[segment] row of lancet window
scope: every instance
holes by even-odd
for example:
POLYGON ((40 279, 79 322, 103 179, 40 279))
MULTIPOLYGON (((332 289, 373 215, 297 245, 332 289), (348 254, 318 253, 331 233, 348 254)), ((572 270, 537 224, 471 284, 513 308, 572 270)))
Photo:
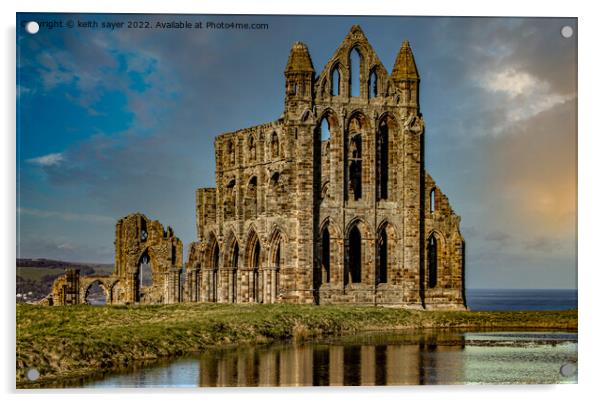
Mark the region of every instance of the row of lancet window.
MULTIPOLYGON (((351 283, 362 283, 362 254, 364 253, 361 233, 357 225, 354 225, 349 232, 347 245, 345 249, 346 256, 345 261, 345 268, 343 274, 343 280, 345 286, 351 283)), ((379 231, 377 245, 377 256, 376 279, 376 283, 387 283, 388 279, 389 255, 392 250, 390 246, 386 227, 379 231)), ((321 266, 320 283, 330 283, 331 279, 331 249, 330 244, 331 242, 328 224, 322 229, 321 236, 321 251, 320 256, 321 266)))
MULTIPOLYGON (((350 65, 349 84, 349 93, 351 97, 360 97, 360 76, 361 54, 357 48, 353 48, 349 56, 350 65)), ((341 76, 340 65, 337 63, 331 71, 330 80, 331 84, 330 93, 331 96, 341 96, 341 76)), ((370 99, 378 96, 378 80, 376 72, 376 66, 370 71, 368 85, 368 95, 370 99)))
MULTIPOLYGON (((348 135, 347 170, 347 187, 349 191, 349 196, 356 200, 362 199, 362 170, 363 152, 362 148, 363 142, 361 133, 354 132, 348 135)), ((389 129, 386 122, 383 120, 379 126, 376 145, 376 167, 377 189, 377 199, 382 200, 387 199, 389 195, 389 129)), ((330 129, 328 120, 325 116, 320 123, 320 135, 321 141, 330 141, 330 129)))
MULTIPOLYGON (((277 133, 273 132, 270 137, 269 150, 270 148, 270 158, 277 158, 281 156, 280 142, 277 133)), ((249 161, 255 161, 257 157, 257 146, 255 138, 253 135, 250 135, 247 140, 246 148, 247 147, 249 161)), ((229 140, 227 146, 227 154, 228 160, 230 165, 234 165, 236 160, 236 148, 233 140, 229 140)))
MULTIPOLYGON (((282 209, 285 202, 286 202, 281 175, 279 172, 275 172, 270 176, 269 186, 270 196, 267 200, 267 207, 269 210, 278 211, 282 209)), ((249 180, 243 200, 244 204, 245 218, 252 218, 258 215, 259 211, 258 188, 258 181, 257 176, 253 176, 249 180)), ((224 190, 224 219, 233 219, 236 215, 236 180, 234 179, 229 181, 224 190)))
MULTIPOLYGON (((255 234, 249 239, 246 261, 246 265, 252 269, 249 292, 250 299, 256 302, 262 302, 260 291, 260 275, 261 261, 260 257, 261 253, 261 246, 259 240, 255 234)), ((231 251, 229 256, 222 256, 226 259, 224 267, 231 270, 232 279, 230 282, 231 289, 229 289, 229 302, 237 303, 237 289, 238 283, 237 276, 237 272, 240 267, 239 257, 240 253, 238 242, 235 240, 231 247, 231 251)), ((218 271, 220 268, 220 247, 214 238, 208 260, 209 267, 212 271, 209 281, 209 301, 217 302, 218 286, 218 271)), ((279 291, 279 284, 280 270, 282 262, 282 238, 279 236, 274 244, 274 249, 267 268, 274 270, 272 281, 272 302, 279 291)))
MULTIPOLYGON (((362 283, 362 254, 364 253, 361 233, 356 224, 349 232, 347 244, 345 248, 346 255, 344 275, 343 279, 344 285, 351 283, 362 283)), ((391 239, 386 227, 379 231, 377 240, 376 269, 376 283, 388 283, 388 269, 391 263, 391 253, 394 249, 394 244, 389 244, 395 239, 391 239)), ((436 236, 432 233, 427 242, 427 279, 426 284, 429 288, 433 288, 437 286, 438 269, 440 262, 440 246, 436 236)), ((321 264, 320 283, 330 283, 331 279, 331 238, 328 224, 322 229, 320 243, 321 249, 320 258, 321 264)))

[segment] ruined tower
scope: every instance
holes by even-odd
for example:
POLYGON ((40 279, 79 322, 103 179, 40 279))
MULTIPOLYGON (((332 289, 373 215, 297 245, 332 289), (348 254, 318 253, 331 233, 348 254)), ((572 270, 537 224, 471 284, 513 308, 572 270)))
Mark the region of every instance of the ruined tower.
POLYGON ((446 197, 424 169, 424 123, 420 110, 419 93, 420 77, 409 42, 402 42, 391 75, 387 72, 360 27, 355 25, 317 76, 307 46, 299 42, 293 43, 285 69, 284 114, 276 121, 219 135, 215 140, 216 187, 196 190, 196 219, 198 240, 190 245, 186 271, 185 300, 230 303, 350 303, 434 309, 465 309, 464 288, 464 241, 459 230, 460 218, 453 212, 446 197))

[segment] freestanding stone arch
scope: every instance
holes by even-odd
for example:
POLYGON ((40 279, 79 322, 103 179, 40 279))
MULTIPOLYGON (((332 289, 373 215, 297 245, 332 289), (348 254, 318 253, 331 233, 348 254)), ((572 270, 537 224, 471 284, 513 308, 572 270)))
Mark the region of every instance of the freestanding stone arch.
POLYGON ((151 304, 176 303, 181 301, 181 288, 180 277, 182 262, 182 243, 174 234, 171 227, 164 228, 160 222, 151 220, 139 213, 134 213, 117 221, 115 234, 115 265, 113 274, 105 276, 99 275, 80 276, 79 270, 71 270, 57 279, 53 285, 53 304, 58 305, 86 303, 86 295, 91 285, 98 282, 104 290, 107 304, 151 304), (150 264, 152 279, 151 285, 140 284, 140 263, 147 258, 150 264))
POLYGON ((116 239, 115 243, 116 251, 116 262, 115 271, 117 275, 124 280, 125 288, 125 303, 159 304, 164 303, 176 303, 180 301, 180 276, 182 261, 182 243, 174 234, 171 227, 164 228, 158 221, 151 221, 142 214, 136 213, 119 220, 116 226, 116 239), (148 287, 140 285, 139 277, 140 273, 140 264, 144 256, 148 256, 151 268, 152 284, 148 287))
POLYGON ((92 286, 97 282, 103 290, 105 295, 106 304, 113 304, 113 299, 112 294, 113 286, 118 280, 116 277, 108 276, 88 275, 80 278, 79 283, 79 293, 80 303, 84 304, 88 303, 87 297, 90 290, 92 286))

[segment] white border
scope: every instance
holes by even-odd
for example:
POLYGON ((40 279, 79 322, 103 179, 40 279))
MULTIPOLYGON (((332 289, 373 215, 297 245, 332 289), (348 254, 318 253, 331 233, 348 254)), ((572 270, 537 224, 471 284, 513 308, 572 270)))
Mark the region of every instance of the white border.
MULTIPOLYGON (((15 198, 15 11, 171 13, 278 14, 382 15, 529 16, 551 16, 578 17, 579 67, 579 260, 581 271, 579 278, 579 304, 581 320, 579 324, 579 385, 555 386, 457 386, 324 389, 318 388, 259 390, 255 389, 205 390, 134 391, 144 393, 143 398, 152 401, 163 401, 167 399, 224 400, 235 399, 249 401, 284 400, 288 402, 340 395, 347 401, 363 401, 374 396, 380 399, 411 400, 480 401, 501 401, 544 398, 548 401, 572 401, 599 398, 600 349, 597 342, 601 332, 599 317, 601 313, 596 307, 602 267, 595 258, 595 242, 599 239, 600 215, 596 207, 600 198, 600 141, 599 106, 601 65, 599 44, 601 17, 595 8, 596 2, 557 1, 531 2, 523 0, 508 0, 495 2, 459 0, 449 1, 400 1, 372 0, 360 2, 344 1, 328 3, 322 0, 306 0, 289 4, 283 1, 264 1, 196 2, 181 0, 170 0, 156 3, 132 1, 128 2, 112 0, 98 1, 55 0, 51 2, 40 0, 23 0, 10 3, 6 1, 0 2, 2 23, 3 49, 1 68, 4 92, 0 109, 4 126, 1 187, 4 191, 2 203, 5 218, 0 243, 3 249, 4 263, 2 269, 5 276, 2 315, 3 330, 1 334, 5 357, 0 365, 2 382, 6 400, 43 398, 47 401, 70 401, 85 398, 90 401, 106 401, 106 393, 78 391, 64 392, 22 392, 14 394, 14 325, 15 198)), ((127 392, 112 392, 110 398, 131 399, 133 391, 127 392)))

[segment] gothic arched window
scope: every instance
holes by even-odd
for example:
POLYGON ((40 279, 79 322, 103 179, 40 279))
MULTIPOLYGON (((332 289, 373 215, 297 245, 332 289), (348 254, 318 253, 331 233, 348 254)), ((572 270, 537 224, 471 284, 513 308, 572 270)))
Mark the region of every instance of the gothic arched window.
POLYGON ((369 90, 368 94, 369 98, 373 98, 378 96, 378 81, 375 68, 373 69, 370 74, 369 79, 369 90))
POLYGON ((254 136, 250 135, 248 140, 249 160, 251 161, 255 161, 256 157, 256 147, 255 140, 254 136))
POLYGON ((362 241, 360 232, 357 226, 354 226, 351 230, 349 236, 349 250, 348 248, 349 256, 349 272, 351 279, 351 283, 360 283, 362 279, 361 276, 361 268, 362 264, 361 260, 362 252, 362 241))
POLYGON ((270 146, 271 150, 271 157, 274 158, 279 157, 279 150, 280 146, 279 143, 278 134, 275 132, 273 132, 271 138, 271 142, 270 146))
POLYGON ((331 77, 331 95, 334 96, 339 96, 340 94, 340 74, 339 67, 337 66, 332 70, 331 77))
POLYGON ((320 128, 321 140, 324 141, 330 140, 330 128, 328 120, 325 116, 321 121, 320 128))
POLYGON ((359 200, 362 196, 362 135, 358 133, 351 135, 349 146, 349 189, 352 193, 355 200, 359 200))
POLYGON ((380 231, 377 245, 378 247, 378 283, 387 283, 388 251, 388 242, 387 233, 385 227, 380 231))
POLYGON ((437 241, 435 235, 431 235, 428 241, 428 288, 434 288, 437 284, 438 252, 437 241))
POLYGON ((433 188, 430 193, 429 201, 430 207, 430 211, 432 214, 435 210, 436 205, 435 196, 435 189, 433 188))
POLYGON ((322 239, 321 248, 321 267, 323 280, 326 284, 330 282, 330 234, 327 226, 325 226, 322 232, 321 241, 322 239))
POLYGON ((229 161, 230 165, 234 165, 235 161, 235 151, 234 142, 231 140, 228 141, 227 151, 228 155, 227 156, 227 160, 229 161))
POLYGON ((224 200, 224 218, 229 219, 235 217, 236 213, 236 190, 235 192, 236 180, 231 180, 228 184, 225 189, 224 200))
POLYGON ((350 72, 349 83, 350 87, 349 89, 349 93, 351 97, 357 97, 361 95, 360 86, 361 57, 359 50, 355 46, 351 51, 349 56, 350 66, 350 72))
POLYGON ((389 154, 388 145, 389 141, 388 137, 389 135, 387 123, 384 120, 379 127, 377 141, 377 154, 376 158, 377 166, 377 199, 388 199, 388 182, 389 178, 388 171, 388 152, 389 154))

